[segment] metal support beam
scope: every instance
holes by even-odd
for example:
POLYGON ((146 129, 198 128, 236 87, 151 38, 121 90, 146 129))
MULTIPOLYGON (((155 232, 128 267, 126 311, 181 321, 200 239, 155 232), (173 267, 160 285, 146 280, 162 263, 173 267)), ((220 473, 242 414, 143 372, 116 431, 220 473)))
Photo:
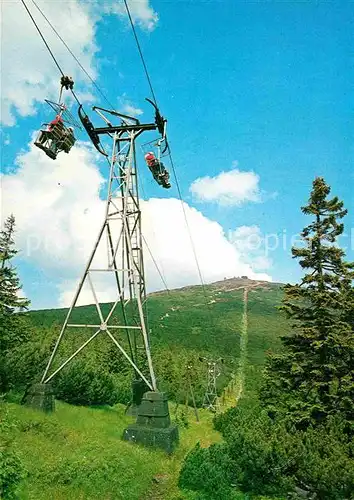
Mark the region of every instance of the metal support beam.
MULTIPOLYGON (((94 131, 98 134, 105 134, 122 133, 129 132, 127 133, 136 132, 151 131, 157 128, 155 124, 151 123, 152 124, 131 125, 111 126, 95 128, 94 131)), ((127 138, 120 139, 125 141, 130 140, 127 138)))

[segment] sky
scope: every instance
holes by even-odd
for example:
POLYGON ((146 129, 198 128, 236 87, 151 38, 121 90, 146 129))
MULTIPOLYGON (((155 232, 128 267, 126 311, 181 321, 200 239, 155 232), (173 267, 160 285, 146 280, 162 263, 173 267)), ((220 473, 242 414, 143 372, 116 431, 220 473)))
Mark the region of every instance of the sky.
MULTIPOLYGON (((146 279, 149 292, 164 288, 153 261, 157 262, 169 288, 201 283, 184 216, 185 212, 204 283, 243 275, 277 282, 295 282, 303 276, 299 264, 291 258, 291 246, 298 241, 298 234, 310 221, 300 210, 308 199, 315 176, 322 176, 331 187, 331 193, 343 200, 348 213, 345 219, 345 234, 339 243, 346 251, 348 260, 354 260, 353 135, 354 73, 353 2, 302 1, 172 0, 130 0, 129 5, 161 112, 168 120, 168 135, 184 205, 184 210, 172 175, 172 188, 166 191, 154 182, 143 161, 144 143, 154 139, 154 135, 141 136, 138 149, 138 170, 141 187, 143 232, 154 259, 146 252, 146 279)), ((83 132, 77 132, 77 141, 70 154, 60 153, 54 162, 32 144, 41 125, 53 117, 44 99, 58 100, 60 74, 33 25, 20 0, 4 0, 1 4, 1 223, 12 212, 16 219, 17 268, 23 287, 23 294, 31 300, 33 309, 69 306, 103 218, 108 173, 106 165, 83 132)), ((118 110, 133 114, 143 122, 151 122, 154 113, 144 99, 151 95, 122 1, 37 0, 37 3, 109 101, 118 110)), ((42 17, 31 0, 27 0, 28 7, 35 18, 65 74, 73 76, 77 95, 92 119, 92 105, 109 107, 42 17)), ((114 292, 102 283, 104 300, 112 300, 114 292)), ((66 102, 76 114, 75 104, 67 93, 66 102)))

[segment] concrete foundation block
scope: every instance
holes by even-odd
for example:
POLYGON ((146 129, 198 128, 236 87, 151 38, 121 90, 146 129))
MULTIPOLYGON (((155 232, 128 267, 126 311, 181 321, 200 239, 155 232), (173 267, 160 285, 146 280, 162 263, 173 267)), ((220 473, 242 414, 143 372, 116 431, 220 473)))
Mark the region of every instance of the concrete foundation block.
POLYGON ((136 424, 132 424, 124 431, 123 438, 124 440, 145 445, 149 447, 155 447, 160 448, 170 454, 173 452, 177 445, 179 440, 178 425, 172 425, 166 429, 146 427, 136 424))
POLYGON ((179 440, 178 425, 171 425, 167 397, 165 393, 149 391, 144 394, 138 410, 138 414, 136 423, 129 426, 123 433, 123 439, 148 446, 162 448, 168 453, 172 453, 179 440))
POLYGON ((33 408, 38 409, 46 413, 54 412, 55 408, 55 399, 53 389, 51 384, 44 384, 38 383, 31 386, 28 391, 24 399, 24 404, 33 408))
POLYGON ((145 392, 149 390, 149 389, 145 382, 141 379, 136 379, 132 381, 132 400, 126 409, 125 413, 130 416, 137 416, 139 407, 142 401, 143 396, 145 392))

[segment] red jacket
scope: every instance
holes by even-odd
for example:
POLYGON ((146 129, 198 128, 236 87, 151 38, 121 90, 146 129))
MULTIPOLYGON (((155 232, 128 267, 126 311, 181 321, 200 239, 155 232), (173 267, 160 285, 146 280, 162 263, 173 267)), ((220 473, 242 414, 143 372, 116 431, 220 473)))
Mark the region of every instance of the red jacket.
POLYGON ((63 117, 62 119, 61 115, 56 115, 55 119, 52 120, 49 124, 49 130, 52 130, 53 127, 59 123, 63 124, 63 117))

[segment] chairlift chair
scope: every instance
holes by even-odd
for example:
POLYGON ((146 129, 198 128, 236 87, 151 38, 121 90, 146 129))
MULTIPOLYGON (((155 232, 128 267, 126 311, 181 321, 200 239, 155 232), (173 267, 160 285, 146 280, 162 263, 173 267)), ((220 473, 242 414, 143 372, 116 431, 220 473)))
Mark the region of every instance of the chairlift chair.
MULTIPOLYGON (((165 156, 167 155, 168 146, 165 134, 152 141, 147 142, 141 146, 145 156, 149 152, 156 151, 157 154, 153 153, 156 159, 156 165, 159 167, 158 170, 152 169, 149 165, 149 168, 156 182, 163 187, 167 189, 171 187, 169 180, 169 174, 161 160, 165 156)), ((164 130, 165 133, 165 127, 164 130)))
MULTIPOLYGON (((56 119, 49 123, 44 123, 38 134, 34 144, 45 152, 51 159, 55 160, 59 152, 69 153, 76 141, 74 134, 74 127, 81 129, 79 124, 72 115, 65 105, 61 102, 58 103, 50 101, 46 99, 45 101, 52 109, 56 114, 56 119)), ((72 89, 73 85, 73 80, 69 77, 62 77, 61 82, 61 87, 59 101, 61 101, 63 88, 72 89)))

